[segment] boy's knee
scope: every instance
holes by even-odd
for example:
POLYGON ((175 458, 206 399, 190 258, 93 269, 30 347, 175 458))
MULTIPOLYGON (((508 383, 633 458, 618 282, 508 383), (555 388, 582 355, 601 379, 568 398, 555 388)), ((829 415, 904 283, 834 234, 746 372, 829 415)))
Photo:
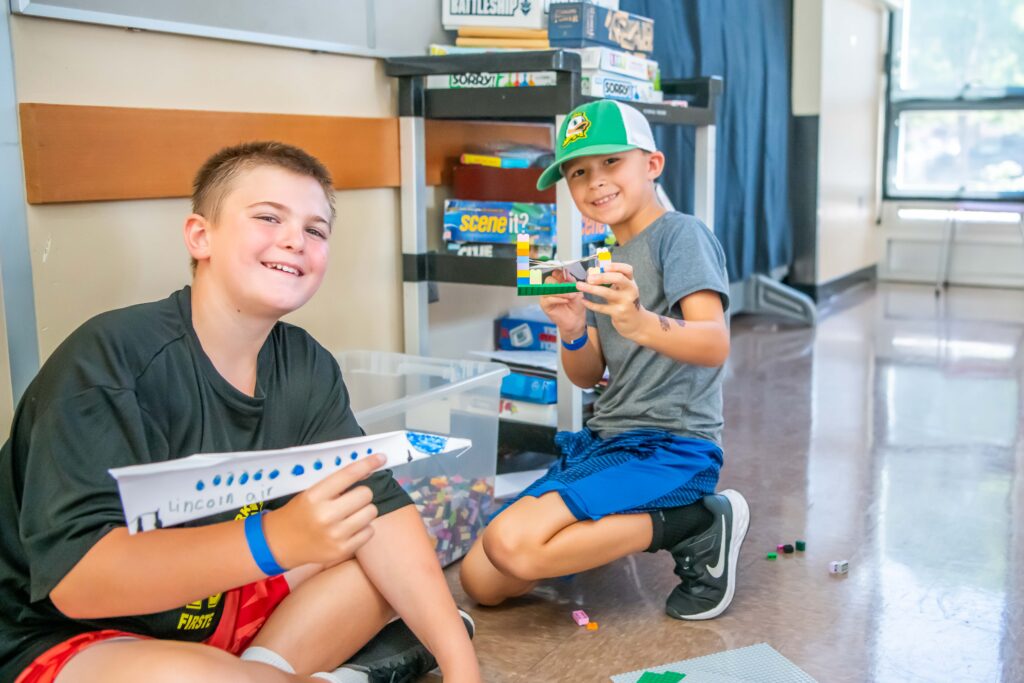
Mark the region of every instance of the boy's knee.
POLYGON ((463 563, 460 572, 460 583, 464 591, 471 600, 480 605, 489 607, 496 606, 505 600, 506 596, 496 591, 494 586, 488 584, 485 577, 481 576, 470 567, 463 563))
POLYGON ((505 596, 498 592, 498 583, 495 579, 495 569, 490 562, 482 548, 483 534, 476 542, 459 565, 459 580, 463 589, 470 599, 483 606, 494 606, 501 603, 505 596))
POLYGON ((487 529, 483 538, 482 547, 489 560, 502 573, 513 578, 525 581, 532 581, 545 578, 538 564, 538 557, 539 546, 520 526, 510 522, 511 518, 503 521, 500 516, 487 529))

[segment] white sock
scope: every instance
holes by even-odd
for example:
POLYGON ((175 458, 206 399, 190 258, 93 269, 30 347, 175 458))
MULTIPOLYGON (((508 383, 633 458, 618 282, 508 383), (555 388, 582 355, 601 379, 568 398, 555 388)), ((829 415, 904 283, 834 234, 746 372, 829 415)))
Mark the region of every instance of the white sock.
POLYGON ((365 673, 359 672, 349 668, 340 668, 331 673, 323 672, 312 674, 312 677, 322 679, 331 683, 368 683, 369 679, 365 673))
POLYGON ((289 674, 294 674, 295 672, 292 666, 279 654, 267 648, 256 646, 247 648, 240 656, 240 660, 262 663, 271 666, 289 674))

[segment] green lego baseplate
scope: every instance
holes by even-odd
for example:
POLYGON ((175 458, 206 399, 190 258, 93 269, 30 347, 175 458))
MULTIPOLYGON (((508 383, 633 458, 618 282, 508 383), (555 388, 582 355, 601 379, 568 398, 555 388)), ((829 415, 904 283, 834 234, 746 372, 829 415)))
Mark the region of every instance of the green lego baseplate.
MULTIPOLYGON (((546 283, 548 284, 530 285, 517 285, 517 296, 534 296, 549 295, 567 293, 574 293, 578 291, 575 283, 546 283)), ((606 288, 612 285, 605 284, 606 288)))
POLYGON ((617 675, 611 677, 613 683, 638 683, 648 674, 685 673, 684 683, 774 683, 817 683, 814 679, 764 642, 747 647, 713 654, 617 675))

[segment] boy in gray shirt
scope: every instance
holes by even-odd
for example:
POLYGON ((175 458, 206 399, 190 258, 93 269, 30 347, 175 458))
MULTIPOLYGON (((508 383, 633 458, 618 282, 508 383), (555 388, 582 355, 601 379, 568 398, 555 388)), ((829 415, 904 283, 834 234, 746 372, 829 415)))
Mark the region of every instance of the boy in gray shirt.
MULTIPOLYGON (((733 599, 738 554, 749 523, 749 509, 742 495, 732 489, 714 494, 722 461, 722 367, 729 352, 728 288, 723 251, 711 231, 694 217, 664 210, 656 198, 654 182, 664 169, 665 156, 656 149, 648 122, 634 107, 604 99, 574 109, 558 132, 555 161, 542 175, 537 186, 544 190, 564 176, 577 207, 586 217, 611 226, 619 246, 606 270, 577 283, 577 293, 541 297, 541 306, 560 330, 562 366, 572 383, 589 388, 600 382, 606 368, 611 378, 584 430, 555 436, 563 455, 548 471, 496 515, 464 560, 461 572, 463 588, 479 603, 493 605, 530 591, 537 581, 597 567, 637 551, 670 551, 680 583, 667 598, 666 613, 678 619, 697 620, 718 617, 733 599)), ((566 273, 555 273, 554 281, 569 281, 566 273)))

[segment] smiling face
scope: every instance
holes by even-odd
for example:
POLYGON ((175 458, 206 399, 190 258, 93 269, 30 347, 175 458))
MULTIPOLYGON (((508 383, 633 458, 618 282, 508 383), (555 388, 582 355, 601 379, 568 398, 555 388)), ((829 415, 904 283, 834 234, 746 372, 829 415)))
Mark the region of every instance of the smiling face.
POLYGON ((275 166, 263 165, 240 171, 231 181, 214 220, 209 221, 195 214, 188 221, 203 223, 202 229, 192 236, 186 225, 186 239, 189 250, 198 263, 196 278, 203 278, 239 311, 247 315, 275 320, 299 308, 311 298, 322 282, 328 262, 331 208, 322 186, 316 179, 275 166))
POLYGON ((628 224, 657 204, 653 182, 661 173, 665 157, 659 152, 647 152, 637 149, 608 155, 583 156, 563 163, 562 171, 574 200, 581 213, 588 218, 614 227, 628 224))

